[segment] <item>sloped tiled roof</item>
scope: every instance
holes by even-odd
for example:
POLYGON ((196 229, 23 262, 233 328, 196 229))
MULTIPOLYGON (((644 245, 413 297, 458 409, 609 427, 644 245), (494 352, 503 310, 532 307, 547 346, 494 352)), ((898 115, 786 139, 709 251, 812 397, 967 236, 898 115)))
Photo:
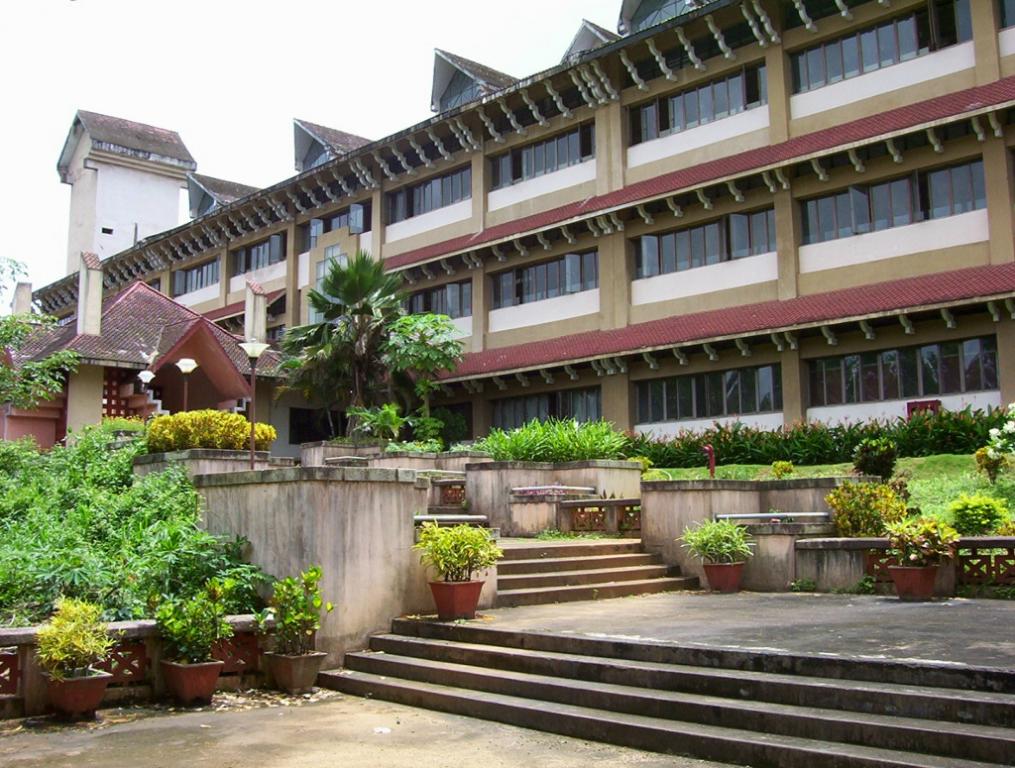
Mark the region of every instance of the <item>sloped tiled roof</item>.
POLYGON ((567 62, 571 57, 576 56, 589 50, 593 50, 607 43, 614 42, 620 39, 619 35, 604 28, 586 19, 583 19, 571 43, 562 58, 562 62, 567 62))
POLYGON ((486 87, 481 89, 484 93, 499 90, 516 82, 517 78, 494 69, 464 57, 437 48, 436 53, 444 58, 455 67, 486 87))
POLYGON ((192 172, 187 176, 221 205, 225 205, 246 196, 258 191, 256 187, 192 172))
POLYGON ((387 269, 402 268, 460 251, 466 250, 604 210, 690 189, 718 180, 773 166, 895 132, 1015 100, 1015 75, 985 85, 945 95, 800 136, 781 143, 746 151, 635 183, 616 191, 513 220, 472 234, 464 235, 385 259, 387 269))
POLYGON ((370 139, 343 131, 314 123, 301 119, 294 119, 295 122, 321 142, 337 156, 344 155, 370 143, 370 139))
POLYGON ((111 144, 129 149, 175 159, 194 164, 194 159, 176 131, 157 127, 120 118, 82 110, 78 110, 77 117, 94 141, 111 144))
POLYGON ((635 353, 686 344, 867 317, 874 315, 1015 295, 1015 263, 975 267, 879 283, 789 299, 674 316, 612 330, 599 330, 467 354, 453 373, 444 377, 453 380, 583 361, 599 357, 635 353))

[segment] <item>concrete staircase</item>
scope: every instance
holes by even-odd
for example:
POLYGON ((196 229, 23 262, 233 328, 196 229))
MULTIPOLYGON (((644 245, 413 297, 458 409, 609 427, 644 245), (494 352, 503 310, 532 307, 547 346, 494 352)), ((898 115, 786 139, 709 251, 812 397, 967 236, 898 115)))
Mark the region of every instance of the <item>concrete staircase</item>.
POLYGON ((609 598, 694 588, 698 586, 698 578, 678 576, 679 572, 665 565, 658 555, 644 553, 639 539, 547 542, 534 540, 506 540, 501 543, 505 557, 498 564, 497 607, 505 607, 609 598))
POLYGON ((539 632, 502 630, 477 625, 395 620, 391 633, 373 637, 368 651, 346 655, 346 669, 322 672, 318 684, 348 693, 647 750, 753 766, 788 768, 967 768, 1011 764, 1015 754, 1015 671, 926 662, 800 655, 539 632))
POLYGON ((431 486, 431 491, 428 508, 425 514, 418 514, 413 518, 417 526, 427 522, 434 523, 440 526, 450 526, 466 524, 478 527, 489 527, 489 522, 486 515, 469 514, 466 502, 465 487, 465 472, 441 471, 429 473, 431 486))

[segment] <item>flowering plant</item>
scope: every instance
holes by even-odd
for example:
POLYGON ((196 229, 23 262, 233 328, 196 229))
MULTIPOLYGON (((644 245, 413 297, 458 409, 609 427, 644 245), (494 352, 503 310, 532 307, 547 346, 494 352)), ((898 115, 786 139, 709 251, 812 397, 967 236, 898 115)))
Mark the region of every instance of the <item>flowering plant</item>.
POLYGON ((987 446, 987 454, 991 459, 999 458, 1004 454, 1015 453, 1015 403, 1010 403, 1007 409, 1007 417, 1005 423, 1000 427, 994 427, 989 430, 989 442, 987 446))
POLYGON ((899 565, 910 567, 922 567, 938 565, 942 559, 950 559, 954 554, 954 548, 960 537, 955 529, 932 518, 907 519, 887 526, 887 533, 889 541, 889 553, 898 559, 899 565))

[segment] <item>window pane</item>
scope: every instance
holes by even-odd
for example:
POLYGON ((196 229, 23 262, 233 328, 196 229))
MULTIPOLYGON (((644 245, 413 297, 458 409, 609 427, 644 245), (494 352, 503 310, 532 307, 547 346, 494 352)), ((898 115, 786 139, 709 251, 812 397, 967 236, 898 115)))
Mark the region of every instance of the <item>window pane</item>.
POLYGON ((700 123, 707 123, 714 119, 714 114, 713 91, 711 86, 708 85, 698 89, 699 103, 699 119, 700 123))
POLYGON ((686 419, 694 417, 693 386, 692 378, 687 376, 676 379, 677 387, 679 411, 679 418, 686 419))
POLYGON ((998 388, 996 338, 992 336, 981 339, 981 354, 983 378, 983 389, 994 389, 998 388))
POLYGON ((881 399, 880 391, 879 372, 879 357, 877 353, 870 352, 861 355, 861 400, 866 402, 877 401, 881 399))
POLYGON ((979 339, 973 339, 963 342, 962 348, 964 388, 965 391, 975 391, 983 389, 982 365, 979 339))
POLYGON ((891 182, 893 226, 901 226, 911 223, 912 218, 911 211, 910 180, 907 178, 891 182))
POLYGON ((887 24, 877 28, 879 59, 880 66, 884 67, 895 63, 897 55, 894 24, 887 24))
POLYGON ((639 261, 637 273, 637 278, 642 278, 654 276, 659 274, 659 239, 657 236, 648 235, 640 237, 640 246, 639 261))
POLYGON ((813 89, 825 85, 824 64, 824 57, 822 47, 818 47, 807 52, 807 63, 810 86, 813 89))
POLYGON ((897 21, 897 30, 899 49, 899 60, 903 61, 915 57, 918 52, 918 45, 915 16, 909 16, 897 21))
POLYGON ((769 214, 774 214, 773 210, 753 213, 750 217, 750 251, 752 255, 756 255, 773 251, 774 232, 769 230, 769 214))
POLYGON ((901 381, 902 397, 906 398, 918 396, 920 393, 918 373, 918 356, 916 348, 903 349, 898 351, 900 375, 901 381))
POLYGON ((552 172, 557 170, 556 139, 552 139, 545 143, 545 167, 547 172, 552 172))
POLYGON ((706 264, 717 264, 721 259, 721 252, 720 227, 718 221, 704 226, 705 234, 706 264))
POLYGON ((860 359, 858 355, 848 355, 842 359, 844 383, 844 402, 849 403, 855 403, 860 401, 860 359))
POLYGON ((927 183, 930 196, 930 218, 938 218, 947 216, 951 214, 950 194, 950 176, 948 170, 940 170, 927 173, 927 183))
POLYGON ((598 287, 598 255, 596 251, 586 253, 582 255, 582 282, 583 290, 591 290, 598 287))
POLYGON ((705 236, 703 227, 695 227, 690 230, 691 256, 691 264, 692 268, 699 267, 704 264, 705 250, 705 236))
POLYGON ((930 395, 940 393, 939 367, 940 363, 939 350, 938 345, 929 345, 919 349, 920 355, 922 382, 922 395, 930 395))
POLYGON ((887 184, 880 184, 871 188, 871 202, 873 213, 873 227, 875 231, 886 229, 891 225, 891 203, 890 186, 887 184))
POLYGON ((757 369, 745 369, 740 372, 740 412, 745 414, 756 413, 758 409, 757 404, 757 369))
POLYGON ((775 369, 771 366, 763 366, 757 370, 757 388, 758 410, 761 412, 770 412, 778 409, 776 390, 776 383, 774 380, 775 369))
POLYGON ((878 68, 878 60, 877 37, 876 30, 870 30, 863 32, 860 36, 863 70, 867 72, 878 68))
POLYGON ((679 418, 678 389, 676 385, 676 379, 667 379, 665 385, 665 420, 675 420, 679 418))
POLYGON ((940 363, 941 378, 940 382, 942 394, 958 393, 962 391, 962 372, 958 342, 947 342, 940 345, 940 352, 941 356, 940 363))
POLYGON ((565 289, 567 293, 574 293, 581 290, 581 254, 571 254, 565 255, 565 289))
POLYGON ((740 371, 735 370, 733 371, 727 371, 724 376, 725 404, 725 412, 729 415, 740 414, 740 371))
POLYGON ((897 351, 890 350, 881 353, 882 390, 884 399, 898 399, 900 396, 899 383, 899 356, 897 351))
POLYGON ((561 291, 561 271, 562 261, 558 260, 547 264, 546 292, 547 298, 552 298, 560 295, 561 291))
POLYGON ((649 393, 649 417, 652 422, 664 421, 664 381, 661 379, 650 382, 649 393))
MULTIPOLYGON (((728 107, 730 115, 743 111, 745 105, 744 82, 744 74, 738 73, 728 78, 728 107)), ((750 72, 748 76, 753 76, 750 72)))
POLYGON ((729 97, 728 84, 726 80, 722 80, 714 85, 713 90, 714 110, 716 119, 724 117, 729 113, 729 97))
POLYGON ((835 405, 842 404, 843 400, 842 377, 842 367, 840 359, 824 360, 824 372, 826 399, 827 405, 835 405))
POLYGON ((842 41, 841 45, 843 64, 843 75, 847 78, 858 75, 860 71, 859 50, 859 44, 857 36, 850 36, 842 41))
POLYGON ((673 233, 660 237, 660 269, 661 273, 671 273, 676 271, 675 237, 673 233))
POLYGON ((847 191, 836 195, 837 236, 841 238, 848 237, 853 234, 852 223, 851 200, 850 193, 847 191))
POLYGON ((828 83, 834 83, 843 79, 843 68, 841 46, 837 43, 829 43, 824 46, 825 57, 826 79, 828 83))
POLYGON ((866 187, 856 186, 850 188, 851 208, 853 219, 853 230, 855 234, 860 234, 869 232, 871 228, 869 191, 866 187))
POLYGON ((749 217, 743 214, 734 214, 729 217, 730 249, 730 254, 733 259, 741 258, 750 255, 751 251, 749 217))
POLYGON ((835 225, 835 202, 833 197, 826 197, 818 200, 818 207, 820 234, 820 240, 823 241, 834 239, 836 230, 835 225))
POLYGON ((676 233, 675 237, 676 245, 677 270, 685 270, 690 268, 691 264, 691 253, 690 234, 686 229, 676 233))
POLYGON ((706 375, 706 399, 707 415, 711 417, 720 416, 724 415, 724 407, 725 403, 724 390, 724 378, 722 373, 710 373, 706 375))
POLYGON ((972 181, 974 204, 974 209, 981 209, 986 206, 985 187, 983 165, 982 161, 978 160, 970 164, 970 169, 972 181))
POLYGON ((697 91, 693 90, 684 94, 684 110, 685 124, 688 129, 698 125, 699 115, 698 98, 697 91))
POLYGON ((809 82, 807 70, 807 63, 808 59, 806 53, 801 53, 792 55, 792 63, 794 82, 794 91, 801 92, 809 90, 809 82))
POLYGON ((971 167, 967 164, 954 167, 950 171, 953 203, 952 210, 953 215, 974 210, 971 167))

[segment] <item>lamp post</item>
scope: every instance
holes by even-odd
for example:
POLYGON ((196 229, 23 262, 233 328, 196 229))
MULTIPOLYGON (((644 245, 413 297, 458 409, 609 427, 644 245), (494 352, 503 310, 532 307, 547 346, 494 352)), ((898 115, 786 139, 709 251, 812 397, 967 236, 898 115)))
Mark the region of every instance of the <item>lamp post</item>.
POLYGON ((255 439, 256 367, 259 358, 270 345, 251 339, 238 345, 247 356, 250 363, 250 469, 253 470, 255 466, 255 439))
POLYGON ((188 389, 189 375, 198 368, 198 364, 193 358, 180 358, 175 364, 181 372, 183 377, 183 411, 188 411, 188 389))
MULTIPOLYGON (((150 370, 146 369, 138 373, 137 377, 141 382, 142 394, 148 394, 148 388, 151 382, 155 377, 155 373, 150 370)), ((147 405, 145 405, 144 410, 145 411, 142 415, 142 419, 147 417, 147 405)))

